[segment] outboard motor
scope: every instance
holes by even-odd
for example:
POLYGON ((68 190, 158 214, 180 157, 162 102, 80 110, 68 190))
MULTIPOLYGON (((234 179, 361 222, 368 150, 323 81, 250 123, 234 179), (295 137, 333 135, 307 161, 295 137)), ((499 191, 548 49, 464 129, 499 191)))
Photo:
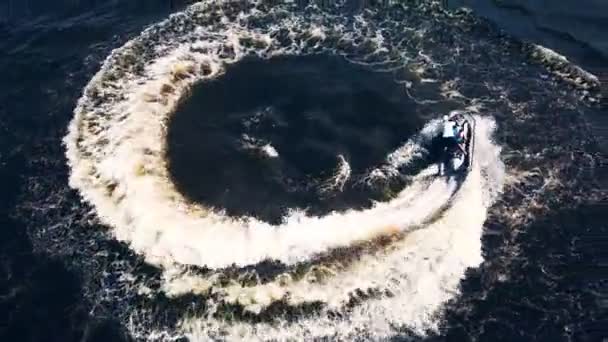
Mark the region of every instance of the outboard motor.
POLYGON ((451 170, 452 172, 456 172, 460 170, 460 168, 464 167, 465 165, 465 158, 466 160, 465 154, 464 154, 460 152, 454 152, 450 161, 451 170))

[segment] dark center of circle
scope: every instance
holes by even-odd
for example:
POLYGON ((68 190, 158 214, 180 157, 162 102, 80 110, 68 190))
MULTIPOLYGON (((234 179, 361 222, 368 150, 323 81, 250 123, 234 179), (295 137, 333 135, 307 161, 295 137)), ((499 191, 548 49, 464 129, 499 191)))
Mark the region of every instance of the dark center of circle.
POLYGON ((312 214, 321 215, 334 210, 370 207, 372 199, 382 197, 366 187, 355 186, 356 180, 368 170, 381 164, 388 154, 404 142, 422 125, 415 113, 415 104, 408 99, 389 73, 376 72, 349 62, 338 56, 312 55, 308 56, 287 56, 268 60, 248 58, 230 66, 222 77, 195 86, 190 97, 180 105, 170 122, 168 136, 168 151, 169 171, 179 191, 190 200, 225 211, 232 216, 253 216, 277 225, 289 208, 307 209, 312 214), (340 155, 351 167, 351 176, 342 187, 323 191, 341 166, 340 155), (270 146, 275 149, 279 156, 273 154, 270 146))

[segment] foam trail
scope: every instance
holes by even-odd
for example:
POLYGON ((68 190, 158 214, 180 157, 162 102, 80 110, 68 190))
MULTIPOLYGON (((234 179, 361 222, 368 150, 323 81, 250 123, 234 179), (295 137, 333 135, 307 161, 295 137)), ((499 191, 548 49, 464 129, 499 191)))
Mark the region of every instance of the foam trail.
POLYGON ((367 176, 363 178, 363 182, 371 185, 375 182, 388 179, 395 176, 400 175, 399 168, 408 165, 414 161, 424 156, 427 152, 425 147, 433 137, 437 136, 440 128, 440 120, 436 119, 430 121, 423 127, 421 131, 401 146, 387 156, 384 164, 377 168, 371 170, 367 176))
POLYGON ((343 191, 344 186, 350 177, 352 170, 348 162, 343 155, 337 155, 338 163, 339 163, 333 176, 323 184, 320 188, 320 193, 326 193, 334 191, 343 191))

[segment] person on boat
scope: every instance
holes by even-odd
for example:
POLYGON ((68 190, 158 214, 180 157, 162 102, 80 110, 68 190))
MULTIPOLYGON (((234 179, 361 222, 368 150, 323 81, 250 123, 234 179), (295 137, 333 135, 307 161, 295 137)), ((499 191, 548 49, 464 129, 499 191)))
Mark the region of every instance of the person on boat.
POLYGON ((462 153, 466 155, 466 146, 465 148, 466 139, 468 132, 468 126, 466 121, 462 121, 461 124, 456 124, 455 127, 455 137, 457 144, 457 146, 462 153))
POLYGON ((457 145, 457 124, 447 115, 443 115, 443 133, 442 135, 443 145, 447 150, 451 150, 455 146, 457 145))
POLYGON ((458 148, 458 150, 464 154, 466 154, 465 140, 467 135, 467 126, 466 121, 463 120, 460 125, 456 120, 460 117, 456 115, 447 116, 449 115, 444 115, 443 120, 443 141, 444 145, 448 151, 458 148))

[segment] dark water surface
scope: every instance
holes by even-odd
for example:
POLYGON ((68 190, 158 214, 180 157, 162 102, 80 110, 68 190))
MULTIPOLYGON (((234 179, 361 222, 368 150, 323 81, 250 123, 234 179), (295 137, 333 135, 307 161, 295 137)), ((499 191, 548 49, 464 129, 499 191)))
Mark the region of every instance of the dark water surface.
POLYGON ((382 163, 387 155, 402 144, 422 127, 423 122, 415 115, 417 103, 402 95, 401 89, 390 73, 377 73, 349 63, 341 57, 322 56, 284 57, 267 61, 252 59, 243 61, 229 68, 225 75, 214 81, 200 84, 192 90, 193 95, 179 107, 169 126, 168 143, 169 168, 181 193, 196 201, 209 206, 225 209, 229 215, 251 215, 277 224, 288 208, 307 209, 310 214, 322 215, 334 210, 369 207, 374 198, 370 192, 352 183, 353 176, 343 191, 323 191, 323 186, 331 186, 332 178, 339 171, 344 160, 354 175, 360 175, 382 163), (270 142, 281 158, 265 155, 262 147, 270 142))
POLYGON ((599 0, 571 1, 525 0, 488 1, 480 0, 450 0, 449 6, 455 8, 461 6, 472 8, 478 14, 489 19, 511 34, 555 50, 575 61, 579 65, 597 73, 606 72, 608 59, 608 39, 606 35, 606 23, 608 19, 607 1, 599 0))
MULTIPOLYGON (((0 176, 0 341, 110 341, 129 340, 122 323, 113 319, 110 308, 99 308, 95 298, 84 296, 94 288, 103 288, 99 281, 83 270, 99 262, 110 264, 120 262, 119 254, 137 260, 125 246, 101 239, 103 228, 94 231, 78 229, 92 219, 90 214, 67 215, 81 201, 75 191, 64 191, 68 172, 61 142, 81 91, 109 52, 137 34, 146 26, 181 8, 184 4, 179 1, 152 0, 142 1, 5 1, 0 6, 0 176), (91 262, 79 247, 60 249, 46 239, 62 239, 68 241, 100 241, 98 245, 88 247, 103 256, 91 262), (42 218, 26 203, 49 203, 55 216, 42 218), (75 232, 68 236, 47 222, 64 222, 75 232), (44 193, 41 188, 57 190, 44 193)), ((608 276, 607 268, 608 228, 605 203, 581 201, 574 209, 556 201, 550 213, 536 220, 513 240, 508 261, 491 258, 511 246, 505 246, 501 227, 488 227, 484 242, 487 262, 479 269, 471 271, 463 285, 463 297, 448 308, 446 328, 441 335, 431 338, 438 341, 598 341, 608 337, 608 276)), ((608 2, 599 0, 571 1, 459 1, 449 1, 450 6, 468 5, 509 33, 554 49, 591 71, 601 74, 608 65, 608 2)), ((344 144, 344 150, 327 152, 323 165, 298 164, 301 153, 323 154, 324 148, 317 145, 286 153, 293 158, 294 171, 308 167, 311 174, 334 168, 336 153, 351 156, 353 171, 365 168, 401 142, 395 133, 402 130, 405 137, 421 123, 379 122, 365 106, 357 106, 357 120, 368 120, 385 138, 385 144, 356 147, 368 150, 369 160, 357 160, 349 150, 354 145, 344 144)), ((600 144, 605 152, 606 117, 598 115, 588 118, 600 144)), ((225 104, 255 108, 281 99, 280 91, 263 103, 256 103, 260 89, 254 89, 249 102, 233 102, 224 97, 225 104)), ((414 104, 386 101, 386 91, 375 106, 399 107, 404 116, 414 104)), ((372 91, 354 81, 353 86, 340 95, 356 97, 358 92, 372 91)), ((304 98, 291 98, 286 104, 294 103, 305 112, 316 110, 305 106, 304 98)), ((350 138, 331 132, 313 141, 350 138)), ((288 68, 299 62, 299 71, 315 61, 295 62, 287 60, 283 67, 288 68)), ((266 200, 285 199, 285 190, 276 190, 266 200)), ((200 144, 200 158, 213 158, 213 153, 200 144)), ((217 192, 206 196, 224 205, 217 192)), ((330 72, 337 67, 330 61, 323 61, 330 72)), ((219 86, 244 86, 239 80, 219 86)), ((155 272, 140 262, 142 273, 155 272)), ((286 132, 283 138, 306 133, 286 132)), ((197 108, 186 108, 176 119, 197 108)), ((208 105, 208 99, 200 98, 194 100, 208 105)), ((194 138, 180 132, 179 139, 194 138)), ((351 127, 356 136, 362 127, 351 127)), ((358 70, 347 79, 356 80, 358 70)), ((314 130, 309 133, 323 135, 322 131, 314 130)), ((286 150, 277 144, 279 154, 286 150)))
MULTIPOLYGON (((608 97, 608 37, 606 33, 608 29, 608 2, 603 0, 566 1, 537 0, 448 0, 449 7, 453 8, 464 7, 473 9, 475 13, 489 20, 508 33, 516 37, 553 49, 600 78, 604 84, 604 97, 608 97)), ((602 141, 604 153, 608 151, 608 115, 591 115, 587 118, 593 123, 592 128, 597 137, 602 141)))

